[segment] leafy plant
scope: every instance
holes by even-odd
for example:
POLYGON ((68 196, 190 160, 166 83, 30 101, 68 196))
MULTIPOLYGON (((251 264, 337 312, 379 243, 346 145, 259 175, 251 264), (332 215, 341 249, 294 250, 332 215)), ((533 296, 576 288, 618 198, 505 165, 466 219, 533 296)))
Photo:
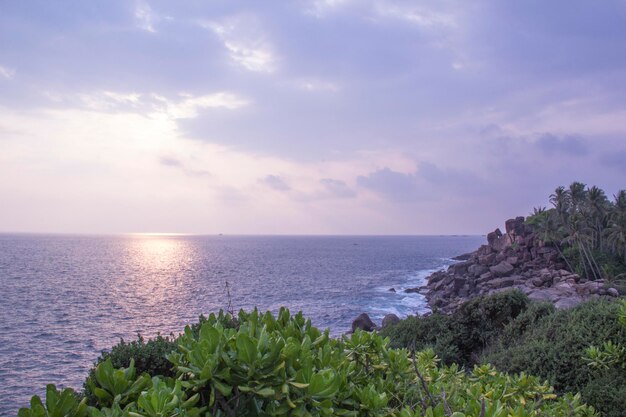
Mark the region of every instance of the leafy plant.
POLYGON ((79 400, 75 392, 70 387, 58 392, 55 385, 49 384, 46 388, 46 395, 45 406, 42 402, 39 396, 33 396, 30 402, 30 408, 21 408, 18 412, 18 417, 86 417, 87 409, 86 399, 79 400))
MULTIPOLYGON (((95 371, 93 391, 96 395, 96 403, 86 409, 90 417, 225 416, 286 416, 419 417, 480 415, 497 417, 520 416, 598 416, 592 408, 582 403, 580 396, 571 395, 557 396, 548 384, 526 374, 506 375, 489 365, 477 366, 469 374, 457 365, 441 366, 433 350, 390 349, 388 340, 377 334, 358 331, 336 340, 315 327, 299 313, 292 316, 288 310, 282 308, 276 318, 270 313, 240 312, 236 320, 224 313, 203 318, 198 326, 188 326, 178 340, 178 348, 168 356, 176 379, 154 375, 150 380, 146 374, 136 378, 132 360, 128 368, 114 369, 108 359, 98 365, 95 371)), ((38 411, 47 410, 33 399, 38 411)))
POLYGON ((141 392, 150 382, 150 378, 148 374, 144 374, 137 378, 135 376, 134 360, 132 360, 128 368, 115 369, 112 365, 111 360, 107 359, 96 367, 95 374, 95 382, 90 380, 90 391, 97 397, 99 404, 110 406, 116 404, 122 406, 135 400, 141 392))

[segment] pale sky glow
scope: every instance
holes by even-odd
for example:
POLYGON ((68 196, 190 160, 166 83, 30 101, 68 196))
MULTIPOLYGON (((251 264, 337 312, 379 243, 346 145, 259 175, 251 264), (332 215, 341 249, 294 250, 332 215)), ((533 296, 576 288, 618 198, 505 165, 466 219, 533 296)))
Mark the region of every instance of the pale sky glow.
POLYGON ((576 180, 603 187, 610 195, 626 185, 626 2, 501 2, 342 0, 279 2, 218 2, 119 1, 77 2, 65 8, 45 2, 0 2, 0 232, 128 233, 133 232, 272 234, 437 234, 486 233, 510 217, 528 214, 534 206, 545 205, 552 189, 576 180))

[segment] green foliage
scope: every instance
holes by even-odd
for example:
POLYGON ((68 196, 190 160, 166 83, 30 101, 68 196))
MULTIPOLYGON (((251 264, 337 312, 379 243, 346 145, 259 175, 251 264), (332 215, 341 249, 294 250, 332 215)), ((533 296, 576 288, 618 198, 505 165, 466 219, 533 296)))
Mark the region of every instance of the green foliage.
POLYGON ((417 349, 432 348, 446 365, 454 363, 468 366, 475 363, 478 355, 494 338, 498 336, 505 326, 524 311, 530 303, 527 297, 520 290, 511 290, 487 296, 477 297, 463 304, 454 314, 449 316, 436 313, 425 317, 410 317, 394 325, 381 330, 381 336, 390 338, 392 347, 410 347, 414 345, 417 349))
MULTIPOLYGON (((626 343, 614 343, 610 340, 604 342, 601 348, 592 345, 586 349, 583 359, 594 371, 596 378, 584 387, 583 391, 585 395, 601 404, 605 407, 609 404, 613 405, 609 409, 613 415, 613 410, 618 410, 618 407, 624 407, 624 400, 626 397, 626 365, 626 343)), ((622 329, 626 328, 626 300, 620 300, 617 312, 617 320, 622 329)))
POLYGON ((85 399, 80 400, 76 394, 72 389, 67 388, 62 391, 58 391, 54 385, 50 384, 46 386, 46 398, 45 405, 38 396, 33 396, 30 402, 30 408, 21 408, 18 413, 18 417, 82 417, 86 416, 87 410, 87 405, 85 399))
POLYGON ((88 381, 90 390, 98 400, 98 403, 108 406, 114 405, 118 405, 122 406, 135 400, 141 392, 150 382, 150 378, 147 373, 137 377, 134 366, 134 360, 132 360, 128 368, 115 369, 112 364, 111 360, 107 359, 96 367, 94 374, 94 379, 88 381))
POLYGON ((177 349, 177 343, 173 338, 158 336, 146 342, 144 338, 139 335, 136 341, 126 342, 123 340, 112 348, 110 352, 103 353, 97 361, 95 366, 90 370, 87 378, 83 386, 85 395, 91 405, 97 400, 91 389, 95 379, 95 371, 97 366, 107 360, 110 360, 113 368, 128 368, 133 360, 136 374, 148 373, 150 375, 160 375, 166 377, 174 377, 176 373, 172 370, 170 362, 166 359, 168 354, 177 349))
POLYGON ((626 272, 626 190, 621 190, 614 196, 614 200, 610 201, 603 190, 595 186, 589 187, 579 182, 574 182, 567 188, 559 186, 549 198, 554 207, 549 210, 535 209, 533 214, 527 218, 526 224, 532 228, 543 241, 556 247, 569 269, 589 279, 605 279, 612 280, 626 272))
MULTIPOLYGON (((525 374, 509 375, 501 373, 488 365, 476 367, 469 374, 456 365, 440 366, 433 350, 412 351, 389 348, 389 341, 376 334, 359 331, 339 339, 330 338, 328 331, 321 332, 299 313, 293 316, 284 308, 275 318, 271 313, 240 312, 236 321, 224 314, 212 315, 202 320, 199 326, 188 326, 178 340, 178 348, 168 356, 177 377, 169 378, 156 375, 136 377, 132 360, 128 368, 112 369, 110 358, 99 364, 94 373, 93 393, 98 393, 96 403, 87 410, 90 417, 225 416, 346 416, 459 417, 468 415, 490 417, 527 416, 597 416, 593 409, 583 404, 579 396, 569 394, 558 398, 549 385, 525 374)), ((29 409, 22 410, 20 416, 48 416, 55 406, 43 405, 34 397, 33 402, 38 414, 29 414, 29 409)), ((53 414, 58 417, 80 415, 75 413, 53 414)))
POLYGON ((490 342, 495 339, 506 325, 526 309, 530 302, 527 296, 519 290, 515 289, 488 296, 476 297, 462 305, 452 316, 456 342, 463 358, 470 358, 478 352, 487 347, 490 342))
MULTIPOLYGON (((587 366, 583 356, 587 348, 592 345, 600 345, 609 340, 614 344, 626 342, 626 331, 618 322, 619 303, 600 300, 588 302, 569 310, 562 310, 549 314, 541 307, 534 307, 536 313, 531 314, 530 309, 503 329, 503 336, 482 357, 482 362, 494 364, 499 370, 507 372, 527 372, 547 379, 559 392, 574 391, 582 391, 583 399, 608 415, 619 415, 626 407, 626 397, 614 397, 615 402, 611 403, 599 400, 600 397, 589 395, 599 390, 598 379, 599 375, 587 366), (528 315, 536 317, 533 325, 528 325, 532 318, 528 315)), ((625 386, 614 385, 614 390, 623 391, 625 386)))

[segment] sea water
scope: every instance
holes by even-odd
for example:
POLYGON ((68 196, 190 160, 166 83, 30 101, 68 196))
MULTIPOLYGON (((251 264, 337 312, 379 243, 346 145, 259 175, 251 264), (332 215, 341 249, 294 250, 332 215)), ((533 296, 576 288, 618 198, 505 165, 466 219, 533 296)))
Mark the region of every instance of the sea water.
POLYGON ((0 234, 0 415, 15 415, 18 407, 26 406, 32 394, 43 395, 47 383, 80 389, 88 370, 102 351, 108 349, 122 338, 130 341, 139 333, 145 337, 181 332, 186 324, 196 321, 199 315, 227 308, 230 302, 235 310, 257 308, 274 312, 284 305, 294 312, 302 310, 318 327, 328 328, 335 337, 350 329, 351 321, 363 311, 379 323, 386 314, 393 313, 401 317, 429 311, 424 299, 419 293, 405 293, 404 289, 422 286, 429 274, 450 264, 452 257, 475 249, 485 238, 478 236, 179 236, 153 235, 92 236, 0 234))

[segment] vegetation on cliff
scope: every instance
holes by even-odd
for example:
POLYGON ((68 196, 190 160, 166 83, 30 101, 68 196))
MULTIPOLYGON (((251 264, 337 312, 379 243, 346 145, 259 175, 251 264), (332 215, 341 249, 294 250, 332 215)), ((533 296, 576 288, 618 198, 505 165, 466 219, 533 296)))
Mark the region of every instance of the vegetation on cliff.
POLYGON ((390 338, 392 347, 410 346, 414 343, 421 349, 431 348, 447 363, 460 363, 469 366, 491 363, 500 371, 512 373, 525 372, 545 379, 554 386, 558 393, 571 392, 581 392, 583 400, 608 416, 621 416, 626 407, 626 374, 623 367, 623 348, 626 344, 626 329, 620 322, 623 315, 624 301, 598 300, 589 301, 571 309, 557 311, 551 303, 530 302, 523 293, 516 290, 485 297, 478 297, 466 303, 452 315, 435 314, 425 317, 411 317, 381 331, 382 335, 390 338), (595 358, 601 364, 597 370, 586 365, 595 358), (590 358, 590 346, 596 346, 590 358))
POLYGON ((490 365, 475 366, 469 374, 456 365, 441 366, 432 350, 393 349, 379 334, 359 331, 339 339, 330 338, 328 331, 322 333, 300 314, 293 316, 285 308, 277 315, 240 312, 236 320, 226 314, 212 315, 197 326, 187 328, 177 341, 177 348, 167 356, 176 377, 138 373, 132 358, 127 368, 115 369, 110 357, 98 364, 89 383, 94 396, 90 405, 87 398, 80 399, 69 389, 59 391, 52 385, 48 387, 45 402, 34 396, 30 408, 20 409, 19 417, 60 416, 75 417, 205 416, 400 416, 460 417, 468 415, 488 417, 525 416, 595 416, 597 412, 582 403, 579 396, 570 394, 557 397, 549 385, 525 374, 509 375, 498 372, 490 365))
POLYGON ((610 282, 617 280, 622 287, 626 281, 626 190, 621 190, 613 196, 613 201, 609 200, 603 190, 595 186, 589 187, 579 182, 574 182, 567 188, 559 186, 549 198, 553 208, 547 210, 543 207, 535 208, 533 215, 527 219, 527 223, 535 228, 544 241, 555 246, 572 271, 589 279, 605 279, 610 282))

